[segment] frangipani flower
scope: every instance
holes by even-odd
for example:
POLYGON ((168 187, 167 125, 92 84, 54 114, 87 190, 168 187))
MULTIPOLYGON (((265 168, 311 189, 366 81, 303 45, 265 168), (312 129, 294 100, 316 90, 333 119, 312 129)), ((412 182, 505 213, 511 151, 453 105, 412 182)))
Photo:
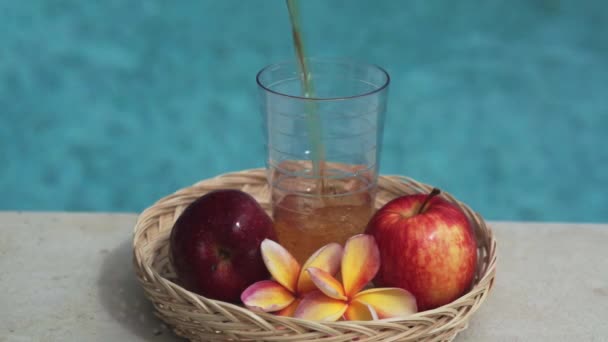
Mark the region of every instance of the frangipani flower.
POLYGON ((374 288, 363 290, 366 285, 374 278, 380 267, 380 255, 374 236, 361 234, 350 238, 346 243, 341 263, 342 283, 325 270, 312 266, 305 269, 320 291, 311 292, 302 299, 294 313, 294 317, 312 320, 335 321, 341 318, 348 320, 367 320, 406 316, 417 312, 416 300, 412 294, 402 288, 374 288))
POLYGON ((321 248, 310 257, 302 267, 286 249, 274 241, 266 239, 261 244, 261 251, 264 263, 274 280, 266 280, 257 282, 249 286, 241 295, 242 302, 249 308, 284 316, 292 316, 298 306, 303 295, 312 291, 316 291, 316 287, 309 274, 303 270, 313 267, 331 275, 336 274, 340 266, 340 262, 343 251, 342 247, 336 243, 329 244, 321 248))

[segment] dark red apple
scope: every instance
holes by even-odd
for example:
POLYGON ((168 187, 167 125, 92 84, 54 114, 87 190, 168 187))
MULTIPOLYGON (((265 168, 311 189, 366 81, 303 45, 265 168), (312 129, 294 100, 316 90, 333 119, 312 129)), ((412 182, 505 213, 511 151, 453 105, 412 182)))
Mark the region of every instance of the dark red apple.
POLYGON ((429 194, 418 194, 399 197, 389 202, 377 211, 368 224, 366 233, 375 236, 381 255, 381 267, 375 280, 377 285, 385 287, 399 287, 409 291, 415 296, 420 311, 432 309, 451 302, 461 296, 469 289, 475 273, 477 256, 477 246, 469 220, 457 206, 438 196, 439 190, 435 189, 429 194))
POLYGON ((209 298, 232 302, 239 302, 242 291, 254 282, 266 279, 270 276, 261 257, 260 244, 265 238, 277 240, 271 219, 253 197, 244 192, 236 190, 218 190, 203 195, 188 206, 175 222, 170 238, 171 259, 181 285, 189 290, 209 298))

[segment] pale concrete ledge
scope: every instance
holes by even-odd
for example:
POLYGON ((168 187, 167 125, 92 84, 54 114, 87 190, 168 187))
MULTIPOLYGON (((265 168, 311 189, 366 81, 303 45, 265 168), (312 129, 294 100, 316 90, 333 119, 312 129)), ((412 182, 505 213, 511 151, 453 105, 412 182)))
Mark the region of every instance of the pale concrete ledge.
MULTIPOLYGON (((131 258, 131 236, 136 214, 21 213, 0 211, 0 341, 180 341, 152 313, 152 308, 143 295, 132 273, 131 258)), ((608 341, 608 224, 576 224, 492 222, 499 248, 497 283, 490 297, 474 317, 469 328, 458 337, 456 341, 608 341)))

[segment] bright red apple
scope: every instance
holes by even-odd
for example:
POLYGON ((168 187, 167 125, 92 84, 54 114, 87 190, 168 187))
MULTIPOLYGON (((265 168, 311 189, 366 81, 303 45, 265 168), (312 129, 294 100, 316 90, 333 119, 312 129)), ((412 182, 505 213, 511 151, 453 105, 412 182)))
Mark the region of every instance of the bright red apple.
POLYGON ((185 288, 209 298, 232 302, 239 302, 242 291, 252 283, 268 278, 269 274, 263 261, 260 249, 261 242, 266 238, 276 240, 273 222, 253 197, 244 192, 236 190, 218 190, 203 195, 188 206, 175 222, 170 238, 171 258, 179 280, 185 288))
POLYGON ((477 256, 477 246, 469 220, 457 206, 438 196, 440 190, 435 189, 429 194, 419 194, 402 196, 389 202, 376 212, 368 224, 366 233, 375 236, 381 255, 381 268, 375 280, 377 285, 385 287, 399 287, 409 291, 415 296, 420 311, 432 309, 451 302, 465 293, 471 285, 475 273, 477 256))

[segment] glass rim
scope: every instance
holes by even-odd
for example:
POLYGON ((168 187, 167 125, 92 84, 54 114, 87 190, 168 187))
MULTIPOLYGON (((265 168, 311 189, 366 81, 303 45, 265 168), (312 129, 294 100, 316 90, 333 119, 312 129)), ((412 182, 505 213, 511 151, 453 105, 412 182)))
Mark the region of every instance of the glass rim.
POLYGON ((385 69, 375 64, 362 62, 345 58, 311 58, 306 58, 307 61, 320 63, 337 64, 351 64, 376 69, 386 78, 381 86, 373 90, 354 95, 334 97, 307 97, 298 95, 294 95, 276 91, 265 85, 261 80, 261 75, 273 68, 296 64, 297 62, 293 60, 287 60, 267 65, 258 72, 256 76, 256 81, 259 87, 266 91, 282 97, 308 101, 337 101, 360 98, 378 93, 387 88, 390 83, 390 75, 385 69))

